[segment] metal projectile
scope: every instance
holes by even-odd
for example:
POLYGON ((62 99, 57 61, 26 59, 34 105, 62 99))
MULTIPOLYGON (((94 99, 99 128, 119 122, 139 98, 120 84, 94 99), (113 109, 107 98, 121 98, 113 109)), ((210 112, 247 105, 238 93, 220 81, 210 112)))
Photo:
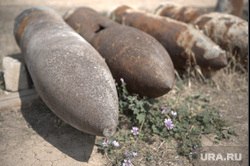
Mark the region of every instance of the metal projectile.
POLYGON ((79 130, 96 135, 110 137, 115 133, 118 121, 118 100, 116 88, 110 71, 104 60, 96 50, 85 40, 68 26, 61 17, 51 9, 42 7, 36 7, 24 11, 16 18, 14 32, 17 42, 21 49, 23 57, 36 89, 38 93, 47 106, 59 117, 66 122, 79 130))
POLYGON ((174 84, 174 67, 169 55, 159 42, 149 35, 143 32, 131 27, 121 25, 89 8, 83 7, 75 8, 67 12, 64 17, 65 21, 94 47, 105 59, 116 81, 123 77, 127 84, 127 88, 131 92, 137 93, 141 96, 156 97, 161 96, 170 91, 174 84))
POLYGON ((196 64, 200 66, 203 71, 214 70, 218 70, 227 65, 226 52, 223 50, 211 40, 201 32, 192 26, 172 19, 159 16, 143 12, 138 11, 128 6, 123 5, 116 8, 112 11, 110 15, 113 19, 122 24, 131 26, 139 29, 151 35, 159 41, 163 45, 170 55, 176 69, 184 69, 188 64, 186 63, 190 60, 196 64))
POLYGON ((228 14, 208 11, 200 9, 195 9, 188 7, 184 7, 180 5, 173 3, 166 3, 158 7, 155 12, 157 15, 169 17, 177 20, 192 24, 202 30, 204 34, 209 37, 223 49, 229 51, 232 55, 237 54, 243 62, 248 58, 248 22, 238 17, 228 14))
POLYGON ((216 12, 220 12, 225 13, 232 14, 239 17, 242 17, 243 8, 244 2, 244 0, 217 0, 217 3, 215 9, 216 12))

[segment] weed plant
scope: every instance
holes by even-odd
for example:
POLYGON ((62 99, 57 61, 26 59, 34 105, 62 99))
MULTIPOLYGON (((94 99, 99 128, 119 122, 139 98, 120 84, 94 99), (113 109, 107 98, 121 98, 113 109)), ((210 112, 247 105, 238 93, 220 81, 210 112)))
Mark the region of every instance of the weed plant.
MULTIPOLYGON (((117 165, 132 165, 133 158, 137 157, 137 152, 140 152, 140 147, 137 147, 137 141, 141 140, 149 143, 153 135, 159 135, 162 141, 168 141, 172 139, 176 140, 178 144, 177 149, 178 154, 185 156, 190 160, 197 158, 199 149, 201 148, 201 136, 204 134, 216 134, 216 142, 217 142, 223 139, 229 139, 231 135, 237 135, 223 117, 219 110, 209 106, 210 99, 209 96, 203 95, 198 90, 194 96, 189 96, 176 104, 175 100, 171 99, 165 104, 162 102, 153 98, 150 99, 144 96, 142 98, 137 95, 131 95, 126 88, 126 84, 122 78, 120 84, 116 83, 119 100, 119 122, 126 122, 131 125, 131 129, 125 131, 119 127, 117 133, 112 137, 108 139, 102 139, 97 141, 98 146, 100 151, 105 154, 109 158, 114 158, 117 165), (118 142, 117 146, 114 146, 114 141, 118 142), (130 142, 129 146, 126 142, 130 142)), ((143 155, 147 161, 153 160, 153 157, 150 152, 144 152, 143 155)))

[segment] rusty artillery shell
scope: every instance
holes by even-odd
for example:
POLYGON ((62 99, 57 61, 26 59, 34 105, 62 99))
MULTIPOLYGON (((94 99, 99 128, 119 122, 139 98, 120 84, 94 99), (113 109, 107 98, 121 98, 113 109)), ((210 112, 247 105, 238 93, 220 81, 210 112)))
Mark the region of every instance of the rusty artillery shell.
POLYGON ((177 4, 171 3, 166 3, 158 7, 155 12, 157 15, 170 17, 171 18, 198 26, 201 30, 223 49, 227 50, 233 54, 238 54, 243 61, 248 55, 248 22, 238 17, 228 14, 215 12, 211 12, 199 9, 194 9, 189 7, 183 7, 177 4))
POLYGON ((26 10, 17 17, 15 21, 15 28, 14 32, 16 40, 22 51, 23 57, 36 89, 38 93, 47 106, 59 117, 66 122, 77 129, 91 134, 109 137, 113 135, 116 130, 118 119, 118 100, 116 88, 110 71, 104 60, 94 48, 79 35, 70 28, 59 15, 49 8, 38 7, 26 10))
POLYGON ((226 55, 225 51, 219 48, 220 47, 198 30, 192 26, 169 18, 158 16, 151 14, 138 11, 127 6, 119 6, 111 12, 110 16, 118 22, 122 24, 128 25, 139 29, 151 35, 159 41, 165 48, 169 53, 176 69, 183 69, 187 64, 188 59, 195 62, 196 64, 200 66, 203 71, 208 69, 217 70, 221 68, 226 66, 227 62, 226 55))
POLYGON ((218 0, 215 9, 216 12, 220 12, 225 13, 232 14, 236 16, 240 17, 242 16, 243 6, 244 0, 218 0))
POLYGON ((129 91, 139 94, 140 96, 157 97, 167 93, 174 85, 174 68, 171 60, 167 52, 157 40, 145 33, 134 28, 123 26, 119 24, 89 8, 83 7, 70 10, 64 17, 66 22, 89 42, 94 46, 105 59, 116 81, 123 77, 127 85, 129 91))

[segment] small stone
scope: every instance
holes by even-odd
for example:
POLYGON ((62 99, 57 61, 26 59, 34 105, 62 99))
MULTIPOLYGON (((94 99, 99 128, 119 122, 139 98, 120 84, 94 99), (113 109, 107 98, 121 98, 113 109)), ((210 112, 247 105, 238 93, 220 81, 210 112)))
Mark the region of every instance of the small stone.
POLYGON ((6 90, 11 91, 17 91, 27 89, 29 88, 31 84, 31 79, 30 81, 28 73, 23 62, 17 58, 13 57, 7 56, 3 58, 3 67, 4 79, 6 90))

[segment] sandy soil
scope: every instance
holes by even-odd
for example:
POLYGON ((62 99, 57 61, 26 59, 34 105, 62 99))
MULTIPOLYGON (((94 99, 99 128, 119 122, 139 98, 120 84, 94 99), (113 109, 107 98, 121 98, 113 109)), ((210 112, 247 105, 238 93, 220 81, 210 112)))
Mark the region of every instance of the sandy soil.
MULTIPOLYGON (((52 113, 47 108, 41 101, 31 106, 18 108, 8 108, 0 109, 0 166, 66 166, 71 165, 78 166, 91 166, 104 165, 109 162, 104 156, 97 152, 97 146, 95 146, 96 137, 79 131, 66 124, 61 121, 52 113)), ((217 83, 217 87, 200 83, 195 83, 190 87, 186 87, 183 93, 190 94, 197 90, 210 96, 212 104, 217 108, 223 111, 223 115, 235 128, 239 136, 226 141, 222 141, 218 146, 223 147, 233 147, 240 150, 245 156, 248 155, 248 75, 235 73, 230 74, 226 74, 222 71, 216 74, 213 78, 217 83)), ((15 17, 25 9, 34 6, 45 6, 53 8, 62 15, 68 10, 73 7, 82 6, 88 6, 100 12, 105 12, 119 4, 126 4, 134 6, 142 10, 152 11, 161 3, 165 0, 118 0, 114 1, 108 0, 104 1, 98 0, 86 1, 88 0, 62 0, 58 1, 54 0, 8 0, 10 1, 0 0, 0 64, 4 56, 20 53, 20 50, 16 44, 13 34, 13 26, 15 17)), ((179 2, 185 5, 201 7, 212 7, 216 4, 216 0, 205 1, 197 0, 171 0, 179 2)), ((191 165, 196 163, 191 163, 184 158, 179 156, 175 153, 175 156, 179 157, 182 161, 173 165, 191 165)), ((204 146, 215 146, 209 137, 204 137, 203 142, 204 146)), ((173 90, 168 96, 164 96, 163 98, 176 95, 173 90)), ((249 159, 244 159, 244 163, 239 163, 244 166, 249 159)), ((166 161, 171 159, 168 157, 163 165, 168 165, 166 161)), ((1 96, 5 93, 0 93, 1 96)), ((168 148, 166 143, 166 149, 168 148)))

